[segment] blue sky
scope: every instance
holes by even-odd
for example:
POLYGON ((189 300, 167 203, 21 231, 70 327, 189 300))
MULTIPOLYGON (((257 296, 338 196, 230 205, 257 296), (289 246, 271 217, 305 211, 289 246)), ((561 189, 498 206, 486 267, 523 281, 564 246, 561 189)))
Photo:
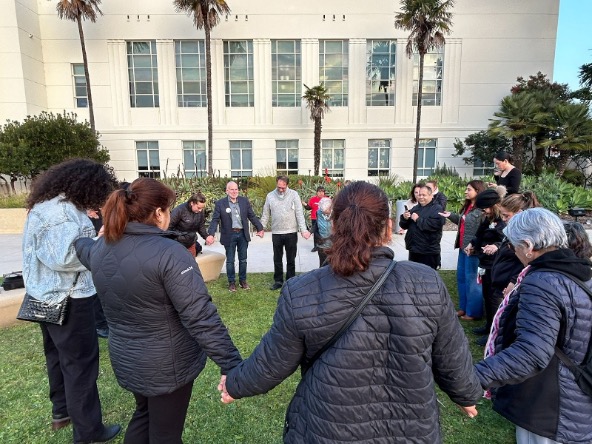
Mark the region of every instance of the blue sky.
POLYGON ((590 29, 592 22, 592 0, 560 0, 560 8, 555 60, 553 80, 560 83, 567 83, 573 91, 579 88, 578 72, 580 66, 586 63, 592 63, 592 33, 590 29))

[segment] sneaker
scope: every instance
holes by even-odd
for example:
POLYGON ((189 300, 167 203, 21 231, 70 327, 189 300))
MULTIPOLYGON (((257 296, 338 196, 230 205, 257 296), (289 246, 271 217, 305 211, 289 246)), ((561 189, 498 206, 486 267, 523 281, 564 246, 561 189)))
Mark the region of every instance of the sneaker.
POLYGON ((80 444, 106 443, 112 441, 121 431, 121 426, 117 424, 113 424, 115 425, 104 426, 102 434, 91 441, 85 442, 80 442, 80 444))
POLYGON ((240 288, 242 288, 244 290, 250 290, 250 287, 246 281, 241 281, 239 284, 240 288))
POLYGON ((481 336, 481 337, 475 340, 475 343, 480 346, 484 346, 483 347, 487 344, 488 337, 486 334, 485 336, 481 336))
POLYGON ((489 333, 490 329, 489 330, 486 326, 482 326, 482 327, 473 328, 472 331, 474 334, 479 335, 486 335, 489 333))
POLYGON ((107 328, 97 328, 96 330, 98 338, 108 338, 109 334, 109 329, 107 328))
POLYGON ((283 284, 284 283, 278 282, 274 282, 274 284, 269 288, 272 290, 277 290, 282 288, 283 284))
POLYGON ((228 290, 231 292, 236 292, 236 286, 234 282, 230 282, 232 283, 229 283, 228 290))

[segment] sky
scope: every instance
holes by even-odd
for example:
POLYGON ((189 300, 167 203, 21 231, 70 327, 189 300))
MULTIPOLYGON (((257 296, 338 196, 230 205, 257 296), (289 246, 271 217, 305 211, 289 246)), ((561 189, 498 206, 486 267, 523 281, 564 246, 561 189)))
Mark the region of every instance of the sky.
POLYGON ((572 91, 580 88, 578 76, 580 66, 586 63, 592 63, 592 33, 590 29, 592 22, 592 0, 560 0, 560 7, 555 59, 553 81, 560 83, 567 83, 572 91))

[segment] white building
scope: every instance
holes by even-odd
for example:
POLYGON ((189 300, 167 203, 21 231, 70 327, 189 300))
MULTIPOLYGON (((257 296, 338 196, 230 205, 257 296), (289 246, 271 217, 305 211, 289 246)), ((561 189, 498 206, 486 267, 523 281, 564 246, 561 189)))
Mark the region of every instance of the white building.
MULTIPOLYGON (((290 3, 255 0, 229 0, 232 11, 212 32, 214 154, 213 167, 223 175, 275 174, 276 169, 310 175, 313 167, 313 125, 301 98, 304 84, 311 86, 324 82, 332 97, 331 110, 323 121, 322 168, 348 179, 363 179, 380 174, 394 174, 410 180, 412 174, 416 108, 413 104, 417 73, 413 60, 405 56, 407 33, 394 28, 394 18, 399 6, 398 0, 363 2, 348 0, 303 1, 290 3)), ((97 129, 120 179, 132 180, 140 174, 170 175, 184 169, 188 175, 205 168, 207 125, 203 32, 194 29, 191 18, 176 12, 171 1, 105 0, 97 23, 84 23, 97 129)), ((456 0, 453 29, 441 54, 426 55, 419 177, 430 173, 437 163, 456 167, 461 174, 474 175, 473 168, 453 156, 455 139, 486 128, 489 119, 518 76, 526 77, 541 71, 552 79, 559 0, 456 0)), ((76 23, 58 19, 55 0, 6 0, 0 20, 0 121, 17 120, 44 110, 53 112, 74 111, 83 119, 88 117, 81 51, 76 23)))

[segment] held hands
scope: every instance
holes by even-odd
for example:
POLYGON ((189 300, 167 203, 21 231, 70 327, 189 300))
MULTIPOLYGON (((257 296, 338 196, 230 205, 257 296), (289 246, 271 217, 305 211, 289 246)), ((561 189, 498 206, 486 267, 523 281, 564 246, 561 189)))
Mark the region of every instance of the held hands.
POLYGON ((206 245, 212 245, 215 241, 215 240, 214 236, 210 235, 206 238, 206 245))
POLYGON ((451 212, 447 211, 443 211, 445 212, 440 212, 437 214, 443 217, 448 218, 449 218, 451 214, 451 212))
POLYGON ((256 232, 256 236, 260 237, 261 238, 265 237, 264 236, 264 230, 263 230, 256 232))
POLYGON ((481 248, 484 254, 491 255, 495 254, 498 250, 498 247, 495 245, 487 245, 481 248))
POLYGON ((471 405, 473 406, 462 407, 464 406, 458 406, 460 410, 466 414, 469 418, 475 418, 478 414, 478 412, 475 405, 471 405))
POLYGON ((221 398, 222 399, 220 399, 222 403, 229 404, 233 402, 234 400, 226 391, 225 383, 226 381, 226 375, 222 375, 218 387, 217 387, 220 392, 221 398))
POLYGON ((310 232, 306 230, 301 233, 302 237, 307 240, 310 238, 311 234, 310 232))

